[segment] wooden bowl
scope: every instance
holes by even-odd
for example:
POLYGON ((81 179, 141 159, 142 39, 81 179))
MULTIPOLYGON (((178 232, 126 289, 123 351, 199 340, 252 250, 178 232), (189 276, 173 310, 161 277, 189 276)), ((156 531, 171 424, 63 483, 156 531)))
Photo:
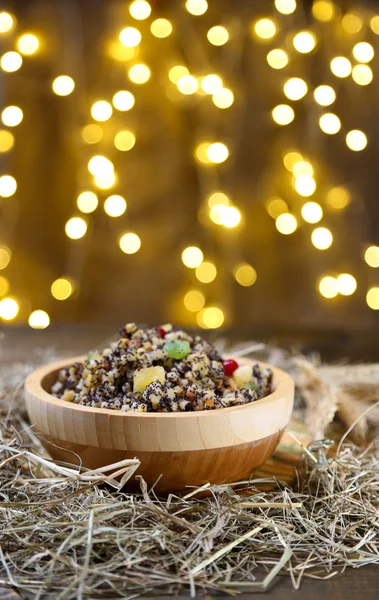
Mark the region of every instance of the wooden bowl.
MULTIPOLYGON (((82 406, 56 398, 49 393, 60 369, 84 360, 83 355, 45 366, 28 375, 25 385, 26 405, 30 420, 50 454, 55 459, 79 465, 79 457, 85 467, 92 469, 111 464, 127 458, 137 458, 142 462, 138 470, 150 487, 162 475, 155 489, 159 492, 179 491, 188 486, 199 486, 206 483, 219 484, 244 480, 272 455, 290 418, 294 397, 294 384, 289 375, 277 368, 271 367, 274 373, 274 392, 265 398, 252 403, 218 410, 176 413, 134 413, 82 406)), ((238 358, 239 364, 252 364, 257 361, 238 358)), ((139 485, 134 481, 128 484, 130 488, 139 485)))

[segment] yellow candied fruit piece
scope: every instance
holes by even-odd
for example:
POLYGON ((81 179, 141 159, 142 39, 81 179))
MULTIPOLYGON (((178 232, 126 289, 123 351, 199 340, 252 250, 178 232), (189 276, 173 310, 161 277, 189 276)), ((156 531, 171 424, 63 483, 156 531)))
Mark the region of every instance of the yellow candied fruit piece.
POLYGON ((236 382, 238 386, 238 387, 242 387, 245 383, 251 382, 255 381, 254 380, 252 373, 252 367, 248 365, 242 365, 235 370, 233 374, 233 378, 236 382))
POLYGON ((151 367, 143 368, 137 371, 136 372, 133 379, 133 386, 134 392, 143 392, 149 384, 155 381, 158 381, 163 384, 165 383, 165 369, 161 366, 153 366, 151 367))

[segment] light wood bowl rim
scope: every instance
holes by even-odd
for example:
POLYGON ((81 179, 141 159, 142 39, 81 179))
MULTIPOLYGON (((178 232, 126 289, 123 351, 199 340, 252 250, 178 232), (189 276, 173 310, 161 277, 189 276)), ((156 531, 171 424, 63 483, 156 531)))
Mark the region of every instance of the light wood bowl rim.
POLYGON ((70 408, 74 411, 94 414, 116 416, 123 418, 183 419, 197 417, 210 418, 217 413, 227 414, 249 410, 258 405, 268 405, 276 402, 293 391, 294 385, 293 380, 289 374, 275 366, 258 360, 241 357, 235 357, 231 354, 223 357, 224 359, 233 358, 237 360, 239 365, 248 364, 258 364, 264 368, 270 368, 273 372, 275 390, 267 396, 254 402, 217 410, 209 410, 181 412, 126 412, 118 410, 92 407, 77 404, 60 399, 45 391, 42 386, 42 380, 51 373, 85 360, 86 355, 76 356, 45 365, 35 370, 27 376, 24 386, 26 392, 53 406, 60 406, 66 409, 70 408))

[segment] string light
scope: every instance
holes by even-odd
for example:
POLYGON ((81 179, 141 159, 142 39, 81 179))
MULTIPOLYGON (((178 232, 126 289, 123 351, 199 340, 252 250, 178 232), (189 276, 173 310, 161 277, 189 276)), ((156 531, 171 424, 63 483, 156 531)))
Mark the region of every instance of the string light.
MULTIPOLYGON (((373 310, 379 310, 379 287, 373 287, 368 290, 366 297, 366 301, 368 306, 373 310)), ((1 307, 1 303, 0 301, 0 305, 1 307)))
POLYGON ((313 4, 312 9, 312 13, 315 18, 320 21, 325 22, 332 20, 335 15, 335 8, 332 2, 325 0, 316 0, 313 4))
POLYGON ((49 326, 50 322, 50 318, 47 312, 42 310, 35 310, 30 314, 28 322, 30 327, 34 329, 45 329, 49 326))
POLYGON ((304 80, 300 78, 295 77, 287 80, 284 85, 284 92, 285 96, 291 100, 299 100, 305 96, 308 90, 308 86, 304 80))
POLYGON ((196 78, 190 75, 184 75, 179 78, 179 79, 177 83, 177 87, 180 92, 185 95, 189 95, 193 94, 198 90, 199 86, 198 82, 196 78))
POLYGON ((293 41, 293 45, 296 50, 301 53, 309 53, 315 48, 316 44, 316 38, 311 32, 307 31, 302 31, 295 35, 293 41))
POLYGON ((82 129, 82 134, 83 140, 87 143, 91 144, 99 142, 102 139, 103 135, 103 130, 100 125, 94 124, 89 124, 82 129))
POLYGON ((333 241, 333 236, 331 232, 326 228, 322 227, 318 227, 313 231, 311 235, 311 239, 312 243, 317 249, 322 250, 328 249, 331 245, 333 241))
POLYGON ((19 304, 15 299, 10 297, 5 297, 0 302, 0 318, 7 320, 13 320, 17 315, 19 311, 19 304))
POLYGON ((104 156, 100 155, 95 155, 89 160, 88 165, 88 169, 91 174, 95 176, 98 175, 107 175, 114 172, 114 166, 112 162, 104 156))
POLYGON ((104 209, 106 213, 111 217, 118 217, 122 215, 126 211, 127 205, 126 201, 122 196, 118 195, 111 195, 105 200, 104 205, 104 209))
POLYGON ((337 277, 338 291, 341 295, 348 296, 352 295, 356 291, 357 287, 357 282, 355 278, 350 274, 346 273, 342 273, 337 277))
POLYGON ((330 299, 335 298, 338 294, 338 284, 336 278, 330 276, 326 276, 321 279, 318 286, 320 294, 326 298, 330 299))
POLYGON ((370 20, 370 27, 373 32, 378 35, 379 35, 379 16, 373 16, 370 20))
POLYGON ((230 205, 230 200, 228 196, 225 193, 221 192, 213 192, 208 198, 208 205, 210 209, 211 209, 217 205, 221 205, 228 206, 230 205))
POLYGON ((60 301, 63 301, 69 298, 73 292, 73 287, 72 283, 69 279, 65 278, 58 278, 52 283, 51 288, 51 293, 54 298, 60 301))
POLYGON ((122 130, 115 135, 114 140, 114 144, 117 149, 121 151, 127 151, 131 150, 134 146, 136 142, 136 138, 133 132, 129 130, 122 130))
POLYGON ((269 65, 270 66, 275 69, 282 69, 287 65, 289 61, 287 53, 281 49, 273 49, 268 53, 266 58, 269 65))
POLYGON ((200 264, 196 269, 195 273, 198 280, 203 283, 211 283, 216 278, 217 274, 217 270, 214 264, 210 262, 205 261, 200 264))
POLYGON ((345 78, 349 76, 352 70, 352 66, 350 61, 346 57, 338 56, 331 60, 330 66, 332 73, 336 76, 340 78, 345 78))
POLYGON ((23 60, 21 55, 14 51, 9 51, 2 56, 0 60, 0 65, 3 70, 7 72, 14 72, 18 70, 22 65, 23 60))
POLYGON ((119 244, 122 251, 127 254, 134 254, 140 249, 141 245, 141 241, 138 235, 132 232, 128 232, 121 237, 119 241, 119 244))
POLYGON ((374 48, 370 43, 366 42, 358 42, 353 48, 353 55, 356 60, 362 63, 366 63, 371 61, 374 56, 374 48))
POLYGON ((208 307, 200 311, 197 316, 197 322, 200 327, 210 329, 216 329, 222 326, 224 322, 225 317, 223 312, 220 308, 216 307, 208 307))
POLYGON ((243 263, 237 266, 236 266, 233 272, 234 277, 237 282, 242 286, 247 287, 251 286, 255 283, 257 279, 257 275, 256 271, 249 263, 243 263))
POLYGON ((301 175, 305 174, 310 175, 312 176, 314 171, 312 166, 309 162, 302 160, 300 160, 293 165, 292 171, 295 177, 295 178, 300 176, 301 175))
POLYGON ((379 247, 377 246, 371 246, 366 249, 365 255, 364 257, 366 262, 370 267, 374 268, 378 268, 379 266, 379 247))
POLYGON ((346 138, 346 143, 349 148, 353 151, 362 151, 367 145, 367 136, 362 131, 358 130, 352 130, 347 133, 346 138))
POLYGON ((129 7, 129 12, 132 17, 137 20, 145 20, 150 16, 151 12, 151 7, 149 3, 145 0, 134 0, 129 7))
POLYGON ((77 201, 77 205, 80 211, 84 213, 91 213, 97 209, 98 203, 98 199, 97 195, 93 192, 89 191, 85 191, 78 195, 77 201))
POLYGON ((316 183, 312 176, 307 174, 303 174, 296 178, 295 183, 295 188, 298 194, 304 197, 309 197, 315 192, 316 188, 316 183))
POLYGON ((337 186, 330 189, 327 194, 326 201, 330 208, 336 210, 340 210, 346 207, 350 203, 351 199, 349 191, 345 188, 341 186, 337 186))
POLYGON ((86 234, 87 228, 87 224, 85 220, 80 217, 73 217, 66 222, 65 229, 66 235, 70 238, 75 240, 82 238, 86 234))
POLYGON ((289 213, 283 213, 277 217, 275 223, 277 230, 284 235, 289 235, 296 231, 297 227, 297 220, 295 216, 289 213))
POLYGON ((209 74, 202 79, 201 83, 201 87, 205 93, 210 94, 214 94, 219 91, 223 88, 223 81, 221 77, 215 74, 209 74))
POLYGON ((293 13, 296 9, 296 0, 275 0, 275 7, 278 11, 279 12, 285 15, 288 15, 293 13))
POLYGON ((0 277, 0 297, 4 296, 9 290, 9 283, 7 279, 5 277, 1 276, 0 277))
POLYGON ((150 78, 151 74, 150 70, 148 66, 144 64, 134 64, 129 70, 128 75, 130 80, 135 83, 139 85, 146 83, 150 78))
POLYGON ((314 202, 306 202, 301 209, 301 213, 304 220, 309 223, 315 223, 319 222, 322 218, 323 214, 322 207, 318 203, 314 202))
POLYGON ((226 161, 229 155, 229 151, 226 145, 220 142, 216 142, 211 144, 210 144, 206 152, 209 160, 212 163, 220 164, 226 161))
POLYGON ((10 31, 13 27, 15 23, 14 17, 10 14, 4 11, 0 12, 0 33, 6 33, 10 31))
POLYGON ((140 41, 141 43, 142 36, 139 30, 133 27, 126 27, 121 31, 119 35, 119 39, 122 45, 128 48, 133 48, 139 45, 140 41))
POLYGON ((284 165, 287 170, 292 171, 296 163, 303 160, 303 158, 301 154, 297 152, 293 151, 288 152, 284 155, 283 160, 284 165))
POLYGON ((254 25, 254 31, 256 35, 260 38, 265 40, 270 39, 275 36, 276 32, 276 26, 272 19, 264 18, 257 21, 254 25))
POLYGON ((206 0, 187 0, 185 6, 188 12, 194 16, 198 16, 202 15, 206 12, 208 8, 208 4, 206 0))
POLYGON ((94 182, 97 187, 101 189, 109 189, 115 185, 116 181, 116 174, 113 172, 109 173, 102 174, 104 173, 96 174, 94 177, 94 182))
POLYGON ((364 64, 360 64, 353 67, 352 72, 352 77, 355 82, 359 85, 364 86, 370 84, 373 78, 373 73, 371 69, 368 65, 364 64))
POLYGON ((66 96, 72 93, 75 87, 75 83, 73 79, 69 76, 65 75, 61 75, 54 79, 52 86, 54 93, 60 96, 66 96))
POLYGON ((189 290, 185 295, 183 301, 185 308, 189 311, 193 312, 197 312, 202 309, 205 303, 205 298, 203 294, 197 290, 189 290))
POLYGON ((327 134, 332 135, 336 134, 341 128, 341 122, 338 116, 332 113, 324 113, 319 119, 319 125, 322 131, 327 134))
POLYGON ((288 206, 286 202, 282 199, 277 197, 269 199, 266 203, 266 208, 269 215, 274 219, 275 219, 282 214, 286 212, 288 212, 288 206))
POLYGON ((3 153, 9 151, 14 145, 14 137, 12 133, 5 130, 0 130, 0 153, 3 153))
POLYGON ((181 256, 183 264, 187 267, 193 269, 197 268, 201 264, 203 260, 203 252, 197 246, 191 246, 184 249, 181 256))
POLYGON ((38 37, 33 34, 23 34, 17 41, 17 47, 20 52, 25 55, 31 55, 35 53, 39 47, 39 42, 38 37))
POLYGON ((10 249, 5 246, 0 246, 0 270, 1 270, 7 267, 11 259, 11 253, 10 249))
POLYGON ((159 18, 152 22, 150 30, 153 35, 158 38, 165 38, 169 36, 173 31, 173 27, 170 21, 164 18, 159 18))
POLYGON ((180 78, 186 75, 189 75, 189 71, 188 71, 187 67, 186 67, 182 65, 177 65, 173 67, 172 67, 169 72, 169 78, 172 83, 177 84, 180 78))
POLYGON ((212 100, 216 107, 223 109, 229 108, 233 104, 234 100, 234 94, 230 89, 226 88, 222 88, 214 93, 212 97, 212 100))
POLYGON ((13 196, 16 191, 17 187, 17 183, 14 177, 13 177, 9 175, 5 175, 0 177, 0 196, 3 197, 7 198, 13 196))
POLYGON ((361 19, 357 14, 353 13, 347 13, 342 19, 341 23, 344 30, 348 33, 353 33, 351 34, 358 33, 362 28, 363 24, 361 19))
POLYGON ((207 33, 207 38, 210 43, 216 46, 220 46, 225 44, 229 39, 229 32, 225 27, 221 26, 213 26, 207 33))
POLYGON ((320 85, 313 92, 315 100, 319 105, 324 106, 328 106, 334 103, 336 99, 336 94, 334 90, 331 86, 327 85, 320 85))
POLYGON ((294 111, 291 106, 284 104, 280 104, 275 107, 272 111, 272 117, 275 122, 280 125, 287 125, 291 123, 294 119, 295 115, 294 111))

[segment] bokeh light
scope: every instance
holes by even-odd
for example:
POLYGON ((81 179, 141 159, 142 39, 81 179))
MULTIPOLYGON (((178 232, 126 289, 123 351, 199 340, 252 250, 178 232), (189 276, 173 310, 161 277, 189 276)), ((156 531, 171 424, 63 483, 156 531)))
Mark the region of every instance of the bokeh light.
POLYGON ((269 65, 273 68, 278 70, 283 68, 287 65, 289 61, 287 53, 281 49, 273 49, 268 53, 266 58, 269 65))
POLYGON ((5 246, 0 246, 0 270, 1 270, 7 267, 11 259, 11 252, 9 248, 5 246))
POLYGON ((263 18, 254 23, 254 31, 256 35, 260 38, 265 40, 273 38, 277 31, 275 23, 271 19, 263 18))
POLYGON ((197 312, 202 309, 205 303, 205 298, 201 291, 195 290, 189 290, 185 295, 183 301, 185 308, 189 311, 193 312, 197 312))
POLYGON ((151 12, 151 7, 149 3, 145 0, 134 0, 129 6, 129 12, 132 17, 137 20, 145 20, 150 16, 151 12))
POLYGON ((220 164, 226 161, 229 155, 229 151, 227 146, 220 142, 216 142, 210 144, 206 152, 209 160, 212 163, 220 164))
POLYGON ((364 257, 366 262, 370 267, 374 268, 378 268, 379 266, 379 247, 377 246, 371 246, 366 249, 364 257))
POLYGON ((317 103, 322 106, 328 106, 332 104, 336 99, 336 94, 334 90, 331 86, 327 85, 319 85, 314 91, 314 97, 317 103))
POLYGON ((203 252, 198 247, 194 246, 189 246, 183 250, 181 257, 184 265, 189 268, 194 269, 202 263, 203 259, 203 252))
POLYGON ((225 44, 229 39, 229 32, 225 27, 221 26, 213 26, 207 33, 208 41, 212 44, 216 46, 220 46, 225 44))
POLYGON ((296 9, 296 0, 275 0, 275 7, 278 11, 279 12, 285 15, 288 15, 293 13, 296 9))
POLYGON ((47 312, 42 310, 34 310, 30 315, 28 320, 29 326, 33 328, 34 329, 45 329, 49 326, 50 322, 50 318, 47 312))
POLYGON ((344 30, 348 33, 353 34, 358 33, 362 29, 363 23, 361 18, 357 14, 352 12, 353 13, 347 13, 342 19, 341 23, 344 30))
POLYGON ((126 27, 121 31, 119 35, 119 39, 122 45, 128 48, 133 48, 139 45, 140 41, 141 43, 142 36, 139 30, 133 27, 126 27))
POLYGON ((307 31, 302 31, 295 35, 293 41, 293 45, 296 50, 301 53, 309 53, 315 48, 316 44, 316 38, 311 32, 307 31))
POLYGON ((361 151, 366 148, 367 144, 367 137, 363 131, 357 130, 352 130, 347 133, 346 138, 346 143, 349 149, 356 152, 361 151))
POLYGON ((9 106, 2 110, 1 117, 2 121, 6 126, 10 127, 14 127, 20 124, 23 119, 23 113, 22 109, 17 106, 9 106))
POLYGON ((9 290, 9 282, 6 277, 2 276, 0 276, 0 297, 1 297, 7 294, 9 290))
POLYGON ((113 105, 117 110, 122 111, 128 111, 133 107, 135 103, 135 99, 134 95, 130 92, 125 90, 120 90, 113 96, 112 101, 113 105))
POLYGON ((94 103, 91 108, 91 116, 96 120, 102 122, 109 120, 112 115, 113 110, 111 105, 108 101, 100 100, 94 103))
POLYGON ((335 298, 338 294, 338 283, 335 277, 329 276, 324 276, 320 281, 318 287, 320 294, 326 298, 330 299, 331 298, 335 298))
POLYGON ((204 261, 197 267, 195 273, 198 280, 203 283, 211 283, 215 279, 217 275, 217 271, 216 267, 212 262, 204 261))
POLYGON ((77 205, 80 211, 84 213, 91 213, 97 209, 98 203, 98 199, 97 195, 93 192, 89 191, 85 191, 78 195, 77 201, 77 205))
POLYGON ((52 84, 52 88, 55 94, 61 96, 66 96, 72 93, 75 87, 75 83, 73 79, 69 76, 65 75, 61 75, 54 79, 52 84))
POLYGON ((322 207, 318 203, 314 202, 306 202, 301 209, 301 213, 304 220, 309 223, 318 223, 322 219, 323 213, 322 207))
POLYGON ((101 126, 96 124, 90 124, 85 126, 82 130, 82 135, 83 139, 86 143, 93 144, 98 142, 102 139, 103 135, 103 130, 101 126))
POLYGON ((152 22, 150 30, 153 35, 158 38, 165 38, 169 36, 173 31, 173 27, 170 21, 164 18, 159 18, 152 22))
MULTIPOLYGON (((366 301, 368 306, 373 310, 379 310, 379 287, 374 286, 369 289, 366 296, 366 301)), ((0 303, 0 309, 1 307, 1 301, 0 303)))
POLYGON ((223 81, 221 77, 215 74, 210 74, 206 76, 201 80, 201 87, 205 93, 212 95, 219 91, 223 88, 223 81))
POLYGON ((357 287, 357 282, 355 278, 350 274, 346 273, 342 273, 337 277, 338 291, 341 295, 348 296, 352 295, 356 291, 357 287))
POLYGON ((168 74, 169 78, 172 83, 177 84, 180 78, 186 75, 189 75, 189 71, 186 66, 180 65, 175 65, 170 69, 168 74))
POLYGON ((225 193, 217 191, 209 195, 208 200, 208 205, 210 209, 211 209, 217 205, 221 205, 228 206, 230 205, 230 200, 228 196, 225 193))
POLYGON ((185 95, 190 95, 195 93, 199 89, 199 84, 196 78, 190 75, 182 75, 177 82, 177 87, 180 92, 185 95))
POLYGON ((331 232, 327 228, 323 227, 318 227, 312 232, 311 237, 312 244, 319 250, 324 250, 329 248, 333 242, 333 236, 331 232))
POLYGON ((122 196, 118 195, 111 195, 105 200, 104 205, 104 210, 108 216, 113 217, 118 217, 122 215, 126 211, 127 205, 126 201, 122 196))
POLYGON ((117 149, 121 151, 127 151, 131 150, 134 146, 136 142, 136 138, 133 132, 129 130, 122 130, 115 135, 114 140, 114 144, 117 149))
POLYGON ((91 174, 95 176, 98 175, 107 175, 114 172, 114 166, 112 162, 104 156, 100 155, 95 155, 89 160, 88 165, 88 169, 91 174))
POLYGON ((202 309, 198 314, 197 317, 197 322, 200 327, 208 329, 216 329, 222 326, 224 322, 225 317, 223 311, 218 307, 210 307, 202 309))
POLYGON ((14 145, 14 137, 12 133, 6 130, 1 130, 0 128, 0 153, 9 152, 7 151, 11 150, 14 145))
POLYGON ((22 65, 23 60, 21 55, 17 52, 14 51, 10 51, 3 54, 0 60, 0 65, 3 70, 7 72, 14 72, 18 70, 22 65))
POLYGON ((303 160, 303 158, 301 154, 295 151, 289 151, 284 155, 283 160, 284 165, 287 170, 292 171, 295 164, 298 162, 303 160))
POLYGON ((280 125, 287 125, 291 123, 294 119, 295 115, 294 111, 291 106, 282 104, 275 107, 272 111, 272 117, 275 122, 280 125))
POLYGON ((323 132, 329 135, 333 135, 339 132, 341 128, 341 122, 338 116, 332 113, 324 113, 319 119, 319 126, 323 132))
POLYGON ((312 166, 308 161, 300 160, 293 165, 292 171, 295 177, 299 177, 301 175, 305 174, 313 176, 314 171, 312 166))
POLYGON ((128 232, 121 237, 119 241, 119 245, 122 251, 127 254, 134 254, 140 249, 141 245, 141 241, 138 235, 132 232, 128 232))
POLYGON ((353 48, 353 55, 356 60, 361 63, 365 63, 369 62, 373 59, 374 55, 374 48, 370 43, 366 42, 358 42, 353 48))
POLYGON ((131 67, 128 72, 129 79, 133 82, 139 85, 146 83, 150 79, 151 73, 149 67, 145 64, 136 64, 131 67))
POLYGON ((185 6, 188 12, 194 16, 198 16, 202 15, 206 12, 208 8, 208 4, 206 0, 187 0, 185 6))
POLYGON ((116 179, 116 175, 113 171, 108 173, 100 173, 95 175, 94 178, 94 182, 96 186, 100 189, 109 189, 115 185, 117 178, 116 179))
POLYGON ((14 18, 10 13, 4 11, 0 11, 0 33, 6 33, 10 31, 13 27, 15 23, 15 19, 14 18))
POLYGON ((314 17, 318 20, 322 22, 327 22, 333 19, 335 15, 335 8, 332 2, 328 0, 316 0, 313 4, 312 9, 312 13, 314 17))
POLYGON ((86 234, 87 228, 87 224, 85 220, 80 217, 73 217, 66 222, 65 229, 66 235, 70 238, 74 240, 82 238, 86 234))
POLYGON ((0 318, 7 320, 13 320, 17 315, 19 311, 19 305, 16 299, 9 297, 5 297, 0 302, 0 318))
POLYGON ((63 301, 69 298, 72 294, 74 290, 72 282, 68 279, 63 277, 57 279, 52 283, 51 288, 51 293, 54 298, 60 301, 63 301))
POLYGON ((316 188, 316 183, 312 176, 307 174, 303 174, 296 178, 295 183, 295 188, 298 194, 304 197, 309 197, 315 192, 316 188))
POLYGON ((373 32, 377 35, 379 35, 379 16, 377 15, 375 16, 373 16, 370 20, 370 27, 373 32))
POLYGON ((299 100, 305 96, 308 90, 308 87, 305 81, 300 78, 294 77, 287 80, 284 85, 284 93, 287 98, 294 101, 299 100))
POLYGON ((286 212, 288 212, 288 206, 286 202, 281 198, 277 197, 273 197, 275 198, 270 198, 266 203, 266 208, 269 215, 274 219, 275 219, 282 214, 286 212))
POLYGON ((343 56, 339 56, 332 59, 330 65, 331 70, 334 75, 340 78, 345 78, 349 76, 352 70, 352 66, 350 60, 343 56))
POLYGON ((297 227, 297 220, 295 216, 290 213, 283 213, 277 217, 275 223, 277 229, 281 234, 285 235, 289 235, 296 231, 297 227))
POLYGON ((39 41, 37 37, 33 34, 27 33, 18 38, 17 43, 17 47, 20 52, 25 55, 32 55, 38 50, 39 46, 39 41))
POLYGON ((17 183, 14 177, 9 175, 4 175, 0 177, 0 196, 3 197, 7 198, 13 196, 16 191, 17 187, 17 183))
POLYGON ((242 286, 247 287, 251 286, 255 283, 257 279, 257 275, 256 271, 249 263, 243 263, 236 266, 233 272, 234 277, 237 282, 242 286))
POLYGON ((354 66, 352 70, 352 77, 355 82, 359 85, 364 86, 370 84, 373 79, 373 73, 371 69, 368 65, 364 64, 359 64, 354 66))
POLYGON ((221 109, 225 109, 230 107, 234 101, 234 94, 229 88, 223 88, 213 93, 212 100, 215 105, 216 106, 221 109))
POLYGON ((329 207, 334 210, 341 210, 349 204, 351 200, 351 196, 349 191, 345 187, 341 186, 332 187, 328 192, 326 197, 326 201, 329 207))

